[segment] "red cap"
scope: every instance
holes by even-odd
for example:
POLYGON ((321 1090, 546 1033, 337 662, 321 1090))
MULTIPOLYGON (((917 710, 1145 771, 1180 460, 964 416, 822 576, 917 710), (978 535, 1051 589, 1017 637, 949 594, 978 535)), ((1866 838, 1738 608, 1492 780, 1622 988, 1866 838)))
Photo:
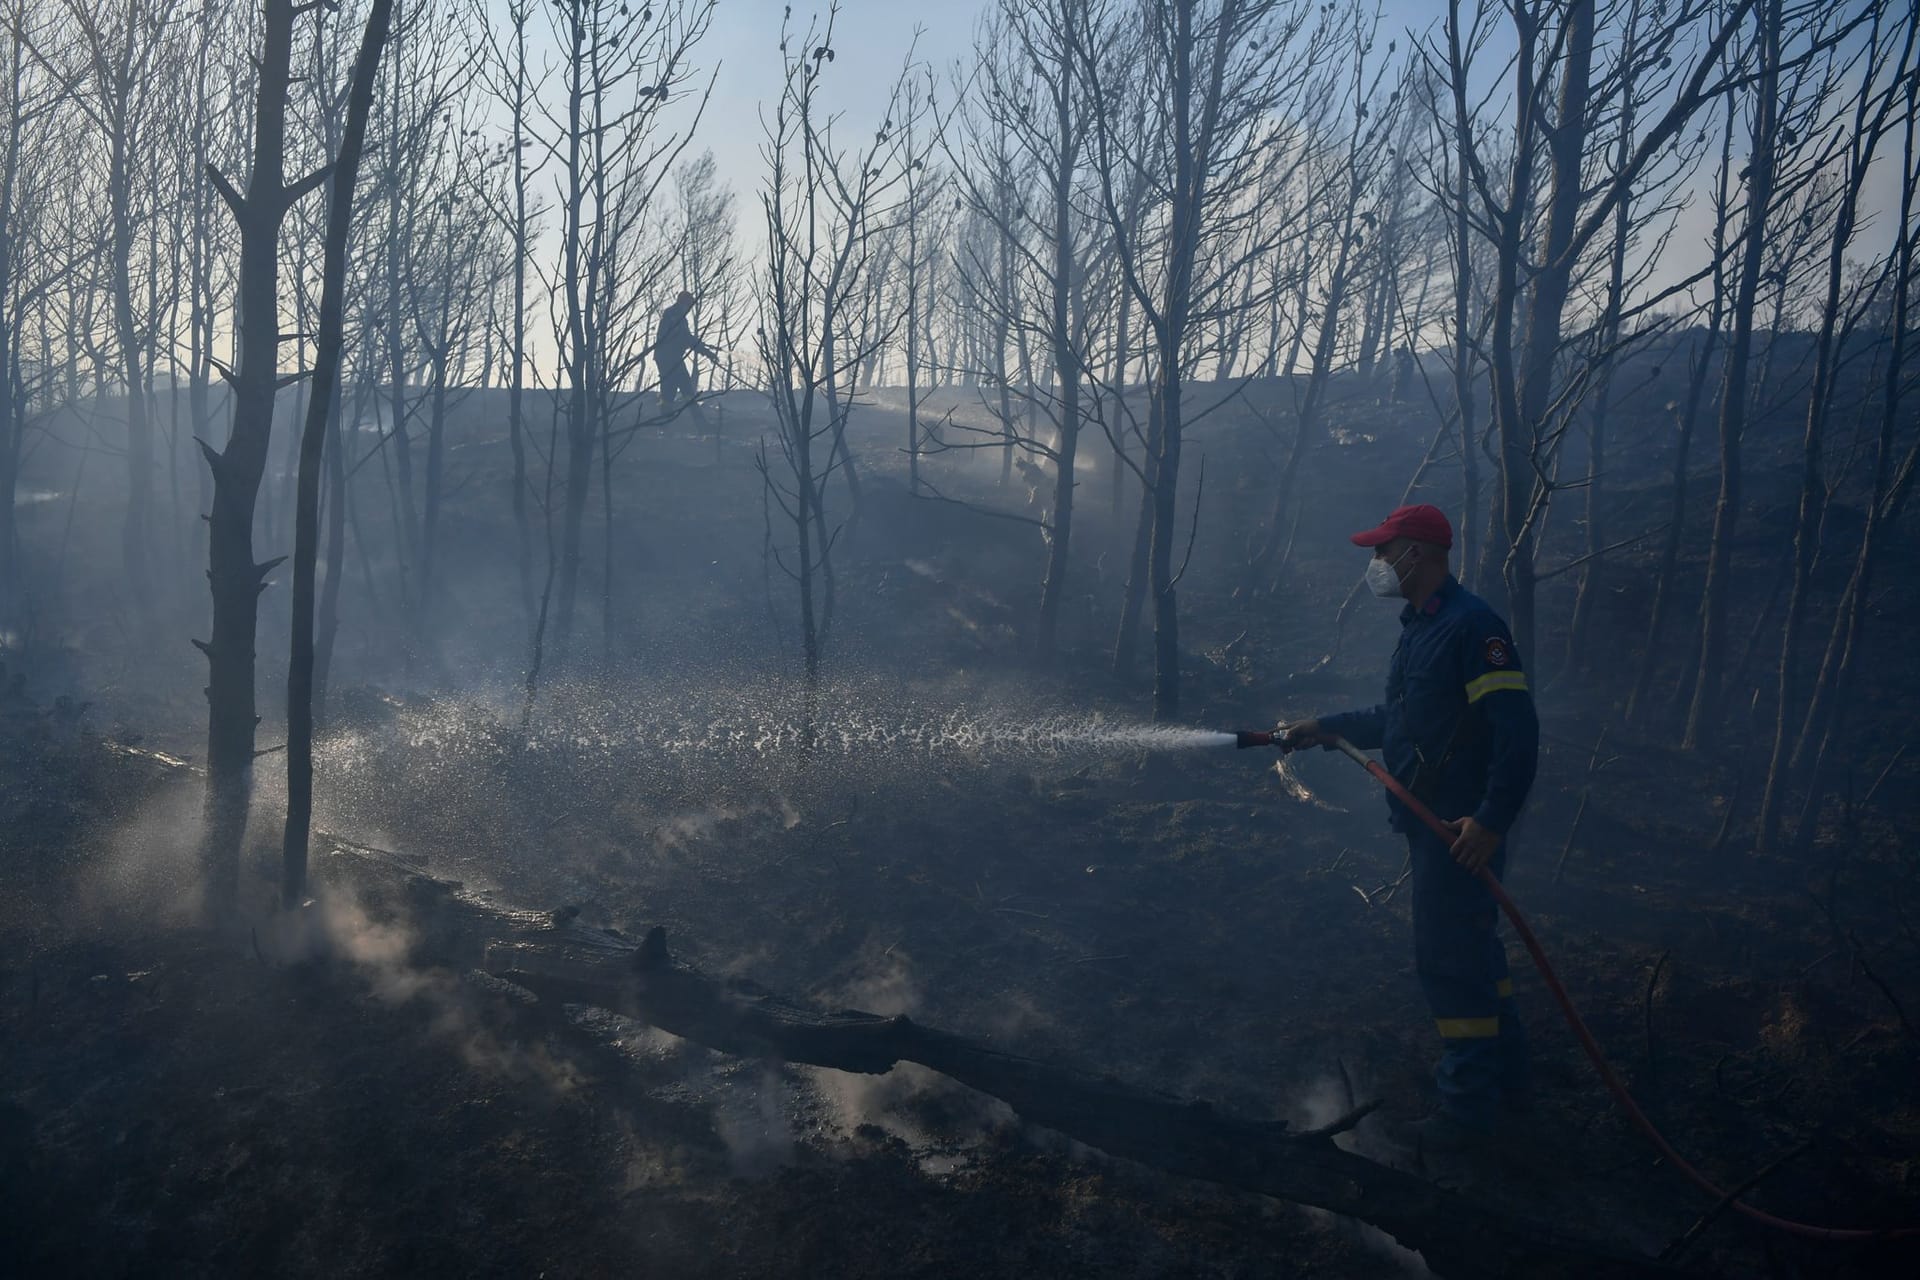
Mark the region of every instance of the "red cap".
POLYGON ((1434 506, 1420 504, 1396 508, 1378 527, 1351 535, 1352 544, 1363 547, 1377 547, 1400 537, 1449 549, 1454 541, 1451 525, 1444 513, 1434 506))

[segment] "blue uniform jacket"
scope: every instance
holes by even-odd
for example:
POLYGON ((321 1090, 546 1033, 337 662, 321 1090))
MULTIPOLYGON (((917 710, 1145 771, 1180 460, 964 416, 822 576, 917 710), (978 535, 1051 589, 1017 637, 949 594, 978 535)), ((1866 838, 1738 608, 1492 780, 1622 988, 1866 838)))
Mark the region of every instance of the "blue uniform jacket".
MULTIPOLYGON (((1363 749, 1381 749, 1387 769, 1445 820, 1467 816, 1503 835, 1517 818, 1537 771, 1538 721, 1521 662, 1507 627, 1487 603, 1450 578, 1417 611, 1409 604, 1401 612, 1403 631, 1391 663, 1385 701, 1377 706, 1321 718, 1320 725, 1363 749)), ((1388 796, 1393 828, 1409 832, 1421 825, 1398 800, 1388 796)))

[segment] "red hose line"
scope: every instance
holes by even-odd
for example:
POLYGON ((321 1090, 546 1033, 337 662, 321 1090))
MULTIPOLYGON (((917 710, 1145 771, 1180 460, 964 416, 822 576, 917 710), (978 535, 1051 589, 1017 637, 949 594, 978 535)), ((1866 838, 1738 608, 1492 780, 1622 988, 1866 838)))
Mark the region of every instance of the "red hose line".
MULTIPOLYGON (((1554 970, 1544 949, 1508 893, 1489 869, 1482 867, 1476 872, 1514 928, 1569 1025, 1613 1098, 1661 1155, 1699 1189, 1750 1219, 1796 1236, 1827 1241, 1856 1242, 1920 1237, 1920 1227, 1873 1229, 1831 1228, 1785 1219, 1750 1206, 1722 1189, 1681 1156, 1655 1126, 1617 1075, 1554 970)), ((1334 739, 1336 748, 1360 765, 1408 808, 1420 821, 1451 846, 1455 833, 1379 763, 1342 738, 1334 739)))

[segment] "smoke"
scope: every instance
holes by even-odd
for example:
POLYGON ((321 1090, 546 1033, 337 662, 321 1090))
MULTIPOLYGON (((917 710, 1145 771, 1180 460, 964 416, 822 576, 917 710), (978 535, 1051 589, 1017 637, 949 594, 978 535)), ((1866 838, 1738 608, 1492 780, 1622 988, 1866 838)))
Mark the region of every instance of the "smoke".
POLYGON ((765 1064, 757 1064, 750 1079, 744 1069, 717 1095, 711 1116, 715 1133, 727 1148, 730 1170, 736 1177, 757 1178, 766 1176, 791 1163, 796 1142, 787 1118, 787 1088, 777 1069, 765 1064))
POLYGON ((425 1012, 429 1037, 452 1048, 465 1067, 481 1075, 538 1084, 555 1096, 569 1095, 581 1086, 581 1075, 569 1060, 554 1055, 539 1038, 505 1038, 490 1024, 485 1007, 488 995, 481 987, 444 968, 420 964, 416 959, 417 933, 407 919, 375 913, 347 885, 326 885, 306 911, 277 914, 258 936, 262 951, 277 962, 291 964, 317 960, 343 960, 366 984, 371 995, 383 1004, 425 1012))
MULTIPOLYGON (((1348 1075, 1326 1074, 1315 1078, 1293 1102, 1291 1119, 1297 1129, 1312 1129, 1328 1125, 1349 1113, 1358 1101, 1368 1097, 1363 1082, 1348 1075)), ((1332 1226, 1381 1258, 1392 1263, 1399 1274, 1420 1277, 1432 1275, 1420 1254, 1401 1245, 1384 1231, 1363 1222, 1309 1206, 1299 1206, 1312 1221, 1332 1226)), ((1389 1144, 1371 1118, 1333 1139, 1337 1147, 1387 1163, 1402 1154, 1389 1144)))
MULTIPOLYGON (((1316 1078, 1292 1104, 1294 1128, 1311 1129, 1327 1126, 1351 1111, 1356 1104, 1357 1093, 1351 1093, 1348 1080, 1336 1075, 1323 1075, 1316 1078)), ((1336 1143, 1343 1146, 1350 1145, 1357 1129, 1336 1137, 1336 1143)))
POLYGON ((952 1080, 918 1064, 902 1062, 878 1076, 814 1067, 801 1069, 835 1130, 848 1139, 871 1127, 905 1143, 935 1172, 951 1168, 955 1154, 988 1141, 993 1135, 1017 1124, 1011 1109, 999 1101, 964 1089, 952 1080))
POLYGON ((708 843, 729 823, 737 821, 742 817, 741 811, 729 806, 718 806, 707 810, 675 813, 664 818, 655 828, 653 843, 655 852, 665 854, 708 843))
POLYGON ((987 1028, 992 1035, 1002 1040, 1011 1042, 1034 1032, 1048 1030, 1055 1025, 1054 1019, 1042 1009, 1032 996, 1023 991, 1012 991, 1002 996, 986 1022, 987 1028))
POLYGON ((367 982, 375 997, 385 1003, 404 1004, 426 993, 443 995, 452 975, 414 965, 412 958, 417 935, 403 919, 377 919, 348 886, 329 886, 316 901, 312 914, 300 913, 284 917, 290 924, 274 935, 279 958, 290 963, 326 955, 346 960, 367 982))
POLYGON ((204 827, 204 782, 185 773, 153 794, 130 819, 116 826, 106 837, 104 855, 91 864, 75 886, 75 903, 81 914, 108 926, 146 925, 185 926, 198 918, 205 898, 200 857, 204 827))
MULTIPOLYGON (((503 1043, 485 1024, 474 989, 451 972, 415 962, 415 933, 405 920, 376 914, 345 885, 320 887, 310 908, 262 917, 252 928, 250 941, 262 958, 281 965, 323 960, 343 960, 381 1003, 418 1006, 427 1010, 430 1035, 453 1046, 467 1066, 486 1073, 538 1079, 557 1092, 569 1092, 576 1084, 573 1069, 540 1048, 503 1043)), ((73 899, 79 912, 99 928, 190 927, 201 920, 204 901, 204 780, 184 770, 105 836, 103 854, 77 879, 73 899)), ((278 770, 259 770, 245 848, 258 853, 284 822, 284 781, 278 770)))
MULTIPOLYGON (((901 1062, 879 1076, 824 1068, 801 1069, 833 1128, 849 1139, 870 1126, 899 1140, 915 1152, 924 1170, 937 1175, 955 1168, 966 1151, 1017 1125, 1017 1118, 1003 1102, 968 1090, 943 1075, 914 1063, 901 1062)), ((911 956, 897 945, 879 951, 870 944, 847 979, 828 997, 842 1006, 891 1017, 915 1014, 921 1003, 921 989, 913 973, 911 956)))
POLYGON ((879 951, 871 941, 857 959, 853 971, 831 994, 830 999, 845 1007, 890 1017, 910 1015, 919 1008, 921 1001, 920 989, 913 975, 911 954, 896 944, 879 951))

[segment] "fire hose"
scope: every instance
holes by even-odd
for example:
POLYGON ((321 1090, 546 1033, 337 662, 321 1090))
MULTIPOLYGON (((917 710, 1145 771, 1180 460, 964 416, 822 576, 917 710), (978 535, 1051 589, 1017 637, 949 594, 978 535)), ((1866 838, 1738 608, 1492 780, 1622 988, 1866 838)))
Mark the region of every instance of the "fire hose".
MULTIPOLYGON (((1834 1242, 1880 1241, 1920 1237, 1920 1227, 1874 1229, 1825 1227, 1782 1218, 1744 1203, 1736 1193, 1723 1189, 1681 1156, 1653 1123, 1618 1076, 1557 975, 1543 947, 1519 909, 1490 869, 1483 866, 1475 872, 1513 927, 1574 1034, 1616 1103, 1665 1160, 1715 1201, 1761 1224, 1802 1237, 1834 1242)), ((1335 736, 1331 746, 1362 767, 1429 829, 1451 846, 1457 834, 1381 764, 1341 737, 1335 736)), ((1242 731, 1235 736, 1239 748, 1272 746, 1288 752, 1283 733, 1242 731)))

